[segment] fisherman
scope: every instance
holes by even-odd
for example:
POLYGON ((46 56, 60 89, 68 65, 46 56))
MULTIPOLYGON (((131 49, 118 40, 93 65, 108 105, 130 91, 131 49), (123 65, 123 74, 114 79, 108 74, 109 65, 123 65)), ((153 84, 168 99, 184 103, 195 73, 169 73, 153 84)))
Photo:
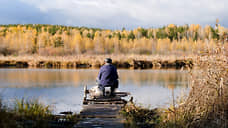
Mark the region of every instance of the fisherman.
POLYGON ((108 58, 105 59, 105 63, 100 69, 100 71, 97 79, 98 81, 99 88, 103 91, 103 95, 105 95, 105 87, 111 87, 111 96, 115 96, 115 94, 114 93, 116 88, 118 88, 118 75, 116 67, 113 65, 112 64, 112 59, 108 58))

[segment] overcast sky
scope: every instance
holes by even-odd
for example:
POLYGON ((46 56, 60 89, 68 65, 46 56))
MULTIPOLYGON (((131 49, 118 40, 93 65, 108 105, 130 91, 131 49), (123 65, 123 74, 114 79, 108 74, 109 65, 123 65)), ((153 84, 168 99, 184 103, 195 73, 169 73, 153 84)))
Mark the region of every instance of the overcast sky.
POLYGON ((228 8, 224 7, 228 5, 228 0, 0 0, 0 24, 54 24, 69 25, 78 26, 95 27, 109 29, 120 29, 124 27, 128 29, 132 29, 139 26, 147 28, 150 27, 158 27, 163 26, 169 24, 175 24, 179 25, 188 24, 214 25, 217 18, 219 19, 219 23, 223 26, 228 27, 228 8))

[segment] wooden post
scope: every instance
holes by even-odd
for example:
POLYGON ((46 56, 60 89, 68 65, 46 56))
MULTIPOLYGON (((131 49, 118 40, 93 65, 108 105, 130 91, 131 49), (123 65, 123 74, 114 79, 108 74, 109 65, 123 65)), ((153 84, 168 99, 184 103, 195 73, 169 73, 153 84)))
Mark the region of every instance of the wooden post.
POLYGON ((87 86, 85 84, 84 89, 84 93, 83 104, 87 104, 87 86))

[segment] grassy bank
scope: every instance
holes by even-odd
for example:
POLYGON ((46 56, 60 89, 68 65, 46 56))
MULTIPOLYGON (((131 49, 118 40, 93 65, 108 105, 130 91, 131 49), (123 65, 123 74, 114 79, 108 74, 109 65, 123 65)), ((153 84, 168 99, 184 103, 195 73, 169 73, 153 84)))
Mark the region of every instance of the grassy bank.
POLYGON ((156 68, 154 69, 167 68, 174 68, 178 69, 182 68, 189 67, 191 68, 193 65, 194 57, 193 55, 185 56, 178 56, 178 57, 174 55, 166 56, 158 55, 154 56, 140 55, 95 55, 97 56, 89 55, 67 56, 39 56, 35 55, 33 56, 0 56, 0 67, 14 67, 25 68, 29 67, 38 68, 98 68, 104 64, 104 58, 111 57, 113 60, 113 64, 117 66, 117 68, 138 69, 149 69, 156 68))
POLYGON ((80 118, 79 116, 75 114, 71 115, 53 115, 53 109, 49 106, 43 104, 37 100, 27 100, 21 99, 23 100, 17 100, 16 99, 15 104, 13 109, 3 105, 1 101, 0 104, 0 127, 3 128, 68 128, 73 127, 73 126, 80 118))
POLYGON ((224 128, 228 127, 228 64, 228 54, 223 47, 219 46, 219 47, 213 50, 209 51, 206 50, 204 55, 198 56, 195 67, 190 73, 191 75, 191 80, 190 84, 191 88, 188 97, 179 101, 173 101, 173 105, 172 105, 167 109, 159 109, 152 110, 135 106, 135 105, 126 106, 123 110, 123 114, 127 117, 127 124, 131 124, 135 127, 144 127, 139 124, 149 125, 151 127, 159 127, 190 128, 205 128, 203 127, 212 128, 224 128))

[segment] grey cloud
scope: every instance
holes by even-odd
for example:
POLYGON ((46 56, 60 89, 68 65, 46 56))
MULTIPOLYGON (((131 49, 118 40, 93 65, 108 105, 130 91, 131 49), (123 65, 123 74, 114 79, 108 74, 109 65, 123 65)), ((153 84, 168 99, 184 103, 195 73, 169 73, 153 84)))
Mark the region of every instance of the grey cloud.
MULTIPOLYGON (((58 23, 56 22, 55 22, 58 16, 57 14, 56 16, 56 12, 50 11, 50 13, 49 14, 45 14, 43 13, 38 9, 33 6, 28 5, 20 2, 18 1, 0 1, 1 8, 0 9, 0 24, 44 24, 49 23, 47 24, 58 23)), ((59 19, 60 21, 62 20, 60 19, 59 19)))

